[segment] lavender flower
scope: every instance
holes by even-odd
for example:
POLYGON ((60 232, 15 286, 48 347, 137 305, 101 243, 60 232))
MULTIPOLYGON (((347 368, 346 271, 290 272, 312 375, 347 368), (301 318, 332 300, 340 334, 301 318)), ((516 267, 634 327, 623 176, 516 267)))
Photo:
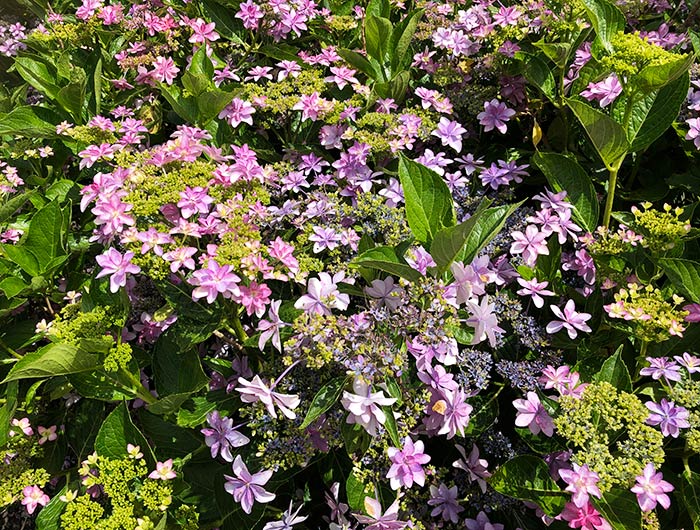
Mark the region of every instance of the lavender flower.
POLYGON ((444 483, 440 483, 439 488, 431 484, 430 489, 431 498, 428 501, 428 505, 436 507, 432 510, 430 515, 434 517, 441 516, 442 520, 451 522, 457 524, 459 520, 459 513, 465 510, 457 503, 458 494, 458 489, 456 485, 449 489, 444 483))
POLYGON ((360 378, 356 378, 353 383, 353 389, 354 393, 344 391, 341 403, 345 409, 349 412, 347 419, 347 424, 360 424, 371 436, 376 436, 377 432, 377 425, 386 423, 386 416, 381 407, 393 405, 396 401, 396 398, 387 398, 382 391, 371 393, 371 387, 360 378))
POLYGON ((233 457, 231 453, 231 449, 245 445, 251 441, 246 436, 236 430, 238 428, 233 426, 233 419, 226 417, 221 417, 218 411, 215 411, 207 416, 207 422, 211 428, 202 428, 201 433, 205 435, 205 442, 207 446, 211 448, 211 456, 215 459, 220 452, 223 459, 229 462, 233 462, 233 457))
POLYGON ((644 403, 651 412, 645 423, 654 426, 659 425, 664 436, 671 436, 676 439, 679 435, 679 429, 691 427, 688 421, 689 414, 688 410, 683 407, 676 407, 674 403, 662 398, 658 404, 651 401, 644 403))
POLYGON ((235 477, 228 475, 224 475, 226 482, 224 486, 225 490, 232 495, 235 501, 240 503, 245 513, 250 514, 253 506, 256 501, 262 503, 270 502, 275 499, 276 495, 267 491, 262 487, 269 481, 273 474, 272 470, 260 471, 252 475, 248 470, 240 455, 237 455, 233 463, 232 467, 235 477))
POLYGON ((528 427, 531 432, 536 435, 542 432, 549 437, 553 436, 554 430, 554 425, 552 419, 547 412, 541 402, 537 394, 533 392, 527 392, 527 399, 517 399, 512 402, 518 412, 515 421, 515 425, 519 427, 528 427))
POLYGON ((639 375, 650 376, 655 380, 659 380, 662 376, 668 381, 680 381, 682 378, 680 371, 680 366, 666 357, 652 358, 654 357, 647 357, 646 360, 650 363, 649 367, 642 368, 639 375))
POLYGON ((484 103, 484 111, 478 114, 477 118, 480 124, 484 126, 484 131, 488 132, 496 128, 500 133, 505 134, 507 131, 507 127, 506 123, 517 113, 512 109, 508 108, 504 103, 500 102, 496 99, 491 99, 493 100, 484 103))
POLYGON ((593 331, 586 323, 592 316, 586 313, 580 313, 575 311, 575 304, 573 300, 569 300, 566 304, 563 311, 558 307, 554 305, 550 305, 551 310, 560 320, 551 321, 546 327, 546 331, 551 334, 558 332, 563 328, 566 329, 569 336, 573 341, 577 336, 577 330, 588 332, 593 331))
POLYGON ((421 486, 425 485, 425 473, 422 466, 430 461, 431 457, 424 453, 424 444, 420 440, 414 443, 408 436, 404 440, 404 445, 402 449, 391 447, 387 448, 387 453, 392 464, 386 477, 390 479, 390 484, 392 489, 396 490, 403 486, 409 488, 415 483, 421 486))

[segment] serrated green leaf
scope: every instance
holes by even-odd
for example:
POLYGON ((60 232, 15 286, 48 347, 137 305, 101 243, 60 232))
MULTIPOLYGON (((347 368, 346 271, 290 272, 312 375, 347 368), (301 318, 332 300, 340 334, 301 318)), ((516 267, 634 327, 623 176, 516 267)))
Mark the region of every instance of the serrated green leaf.
POLYGON ((587 231, 593 233, 598 225, 599 209, 598 199, 590 177, 574 158, 559 153, 537 152, 532 156, 532 162, 542 171, 552 189, 556 192, 566 191, 568 199, 573 206, 573 217, 587 231))
POLYGON ((22 279, 14 276, 10 276, 0 281, 0 289, 8 299, 16 296, 24 290, 30 287, 29 285, 25 283, 22 279))
POLYGON ((128 456, 127 445, 130 444, 139 446, 148 462, 152 465, 155 461, 148 442, 141 432, 134 424, 131 419, 128 408, 125 402, 122 402, 108 415, 97 434, 95 441, 95 450, 100 456, 109 458, 118 459, 123 458, 128 456))
POLYGON ((43 378, 95 370, 102 364, 98 355, 88 353, 71 344, 63 343, 49 344, 33 352, 27 354, 15 364, 3 382, 33 378, 43 378))
POLYGON ((629 150, 629 145, 626 133, 620 125, 607 115, 585 103, 572 99, 566 99, 567 104, 582 125, 606 167, 610 169, 621 163, 629 150))
POLYGON ((620 9, 606 0, 582 0, 588 16, 595 30, 599 40, 607 51, 613 53, 613 48, 611 42, 612 37, 617 33, 623 31, 625 27, 626 20, 620 9))
POLYGON ((413 234, 418 241, 424 244, 430 244, 436 233, 445 228, 452 227, 456 224, 452 197, 449 189, 440 175, 420 164, 400 155, 399 166, 399 175, 405 198, 407 220, 413 234))
POLYGON ((620 345, 614 355, 607 359, 603 364, 599 372, 592 378, 596 382, 606 382, 611 384, 620 391, 632 392, 632 381, 629 371, 622 358, 622 351, 625 345, 620 345))
POLYGON ((616 488, 605 493, 601 499, 591 497, 593 504, 614 530, 641 530, 641 511, 635 495, 627 489, 616 488))
POLYGON ((700 303, 700 263, 689 260, 677 258, 661 258, 659 263, 668 277, 676 288, 687 296, 695 303, 700 303))
POLYGON ((531 455, 520 455, 510 460, 498 468, 489 480, 490 485, 499 493, 522 500, 534 502, 539 505, 546 514, 553 517, 561 513, 569 497, 551 478, 547 464, 541 458, 531 455))
POLYGON ((547 63, 538 56, 522 51, 515 52, 515 57, 520 63, 520 71, 525 78, 533 85, 537 87, 550 101, 556 100, 556 82, 552 73, 547 63))
POLYGON ((390 20, 385 18, 367 14, 364 22, 365 44, 368 56, 375 59, 381 64, 386 60, 393 29, 390 20))
POLYGON ((338 377, 333 379, 322 387, 316 394, 312 400, 310 407, 302 423, 299 428, 304 429, 312 423, 335 404, 341 396, 343 389, 349 380, 349 377, 338 377))

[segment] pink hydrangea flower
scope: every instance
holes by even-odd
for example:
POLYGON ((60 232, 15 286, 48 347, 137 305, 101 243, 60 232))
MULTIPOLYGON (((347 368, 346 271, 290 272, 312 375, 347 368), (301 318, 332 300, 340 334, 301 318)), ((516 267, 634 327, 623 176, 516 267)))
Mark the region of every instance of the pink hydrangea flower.
POLYGON ((32 515, 39 505, 46 506, 50 500, 49 496, 44 493, 38 486, 34 485, 30 486, 26 486, 22 491, 23 499, 22 497, 21 504, 25 506, 28 514, 32 515))
POLYGON ((536 393, 532 392, 527 392, 527 399, 517 399, 512 402, 517 411, 515 425, 519 427, 528 427, 531 432, 536 435, 542 432, 549 437, 553 436, 554 430, 554 425, 552 419, 547 412, 536 393))
POLYGON ((276 495, 267 491, 262 487, 270 480, 274 471, 266 470, 251 474, 242 459, 240 455, 237 455, 232 465, 232 469, 234 473, 235 477, 228 475, 224 475, 226 482, 224 487, 227 492, 232 495, 235 501, 241 504, 244 513, 251 514, 254 502, 267 503, 275 499, 276 495))
POLYGON ((353 394, 344 390, 341 402, 342 406, 349 412, 347 419, 347 424, 359 424, 372 436, 376 436, 378 425, 383 425, 386 421, 386 416, 381 407, 390 406, 397 402, 396 398, 387 398, 381 390, 377 392, 371 392, 371 386, 359 378, 355 378, 353 385, 353 394))
POLYGON ((420 486, 425 485, 425 473, 422 466, 426 464, 431 460, 430 456, 424 453, 424 445, 422 441, 413 442, 408 435, 403 442, 404 444, 402 449, 391 447, 387 448, 387 453, 392 465, 387 474, 386 478, 390 479, 390 484, 392 489, 396 490, 403 486, 407 488, 411 488, 414 482, 420 486))
POLYGON ((615 73, 613 73, 605 79, 596 83, 589 83, 586 89, 581 92, 580 95, 590 101, 598 101, 600 106, 604 108, 612 103, 622 92, 624 90, 615 73))
POLYGON ((591 332, 592 330, 586 323, 592 316, 589 314, 576 312, 575 308, 575 304, 573 300, 569 300, 566 304, 563 311, 558 307, 554 305, 549 305, 552 311, 560 320, 551 321, 546 327, 546 331, 551 334, 556 333, 563 328, 566 329, 569 336, 573 341, 577 336, 577 330, 585 332, 591 332))
POLYGON ((240 291, 238 285, 241 279, 237 275, 233 273, 229 265, 220 265, 213 259, 209 259, 206 268, 195 271, 187 282, 196 287, 191 294, 194 301, 204 298, 211 304, 215 301, 218 294, 222 294, 226 298, 236 297, 240 295, 240 291))
POLYGON ((110 291, 115 294, 120 287, 126 286, 126 275, 129 273, 134 274, 139 273, 141 269, 137 265, 130 263, 135 253, 131 252, 127 252, 123 255, 111 246, 106 252, 96 257, 96 261, 103 268, 95 277, 99 278, 110 275, 110 291))
POLYGON ((241 377, 238 378, 238 382, 241 386, 235 388, 241 395, 241 400, 245 403, 252 403, 260 401, 266 406, 268 412, 273 418, 277 418, 277 414, 275 408, 276 405, 285 417, 292 419, 296 419, 296 414, 292 411, 299 406, 300 400, 298 396, 278 393, 273 391, 275 384, 269 387, 262 381, 259 375, 255 375, 251 382, 241 377))
POLYGON ((584 507, 577 507, 573 502, 568 502, 563 512, 557 517, 568 522, 570 528, 580 528, 584 530, 613 530, 610 525, 600 514, 591 503, 587 503, 584 507))
POLYGON ((544 300, 541 296, 554 296, 555 293, 546 289, 548 282, 544 281, 538 283, 537 278, 533 278, 530 280, 526 280, 522 278, 517 278, 517 282, 522 286, 522 289, 518 290, 517 293, 523 296, 530 295, 536 308, 542 308, 544 304, 544 300))
POLYGON ((169 459, 164 462, 156 462, 156 470, 152 471, 148 476, 148 478, 159 480, 170 480, 176 478, 177 474, 172 468, 173 466, 173 459, 169 459))
POLYGON ((600 499, 602 495, 597 485, 600 479, 598 473, 590 470, 587 465, 580 466, 574 462, 573 469, 559 469, 559 476, 568 484, 564 491, 572 492, 572 502, 576 507, 583 508, 588 504, 590 494, 600 499))
POLYGON ((514 241, 511 246, 510 251, 511 255, 522 254, 525 264, 533 268, 539 255, 549 255, 549 252, 546 239, 547 235, 539 230, 536 225, 528 225, 524 233, 519 231, 514 231, 511 235, 514 241))
POLYGON ((665 509, 669 509, 671 502, 667 493, 674 490, 674 486, 663 480, 663 476, 661 472, 656 472, 653 463, 648 463, 645 467, 642 475, 636 477, 636 484, 630 490, 637 495, 637 499, 640 507, 645 512, 653 510, 659 504, 665 509))

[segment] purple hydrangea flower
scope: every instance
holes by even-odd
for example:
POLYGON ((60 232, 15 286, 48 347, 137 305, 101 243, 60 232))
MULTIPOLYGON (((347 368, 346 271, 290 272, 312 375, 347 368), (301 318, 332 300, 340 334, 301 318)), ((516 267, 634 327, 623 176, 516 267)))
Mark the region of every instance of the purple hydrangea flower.
POLYGON ((273 471, 269 470, 261 471, 251 475, 240 455, 237 455, 233 463, 232 467, 235 477, 228 475, 224 475, 226 482, 224 487, 227 492, 231 494, 236 502, 240 503, 245 513, 250 514, 253 506, 256 501, 262 503, 270 502, 276 498, 275 494, 266 491, 263 487, 273 475, 273 471))
POLYGON ((484 111, 478 114, 477 118, 480 124, 484 126, 484 131, 487 132, 496 129, 504 135, 507 131, 507 127, 506 123, 516 114, 515 110, 509 108, 503 103, 493 98, 492 100, 484 103, 484 111))
POLYGON ((671 436, 676 439, 679 435, 679 429, 691 427, 688 421, 689 414, 688 410, 683 407, 677 407, 674 403, 662 398, 659 404, 649 401, 645 405, 651 412, 645 423, 654 426, 659 425, 664 436, 671 436))
POLYGON ((672 381, 680 381, 682 378, 680 371, 680 366, 666 357, 660 357, 656 358, 648 357, 645 359, 650 363, 649 367, 642 368, 639 375, 650 376, 655 380, 665 378, 667 382, 672 381))
POLYGON ((428 501, 428 505, 434 506, 430 516, 434 517, 441 516, 442 520, 446 521, 450 521, 455 524, 459 522, 459 513, 465 510, 457 503, 458 494, 458 489, 456 485, 449 489, 444 483, 440 483, 439 488, 431 484, 430 489, 431 498, 428 501))
POLYGON ((233 426, 233 419, 226 417, 221 417, 218 411, 215 411, 207 416, 207 422, 210 427, 201 429, 201 433, 205 435, 205 442, 207 446, 211 448, 211 454, 212 458, 216 458, 218 454, 221 454, 222 458, 228 462, 232 462, 234 458, 231 453, 231 449, 245 445, 251 441, 246 436, 238 432, 236 427, 233 426))
POLYGON ((404 445, 402 449, 391 447, 388 448, 387 453, 392 464, 386 477, 390 479, 390 484, 392 489, 396 490, 403 486, 409 488, 415 483, 421 486, 425 485, 425 473, 422 467, 430 461, 431 457, 424 453, 424 444, 420 440, 414 443, 408 436, 404 440, 404 445))
POLYGON ((563 311, 558 307, 552 304, 550 307, 552 311, 560 320, 551 321, 546 327, 546 331, 551 334, 556 333, 563 328, 566 329, 569 336, 573 341, 577 336, 577 330, 585 332, 591 332, 592 330, 586 323, 592 316, 586 313, 580 313, 575 310, 575 304, 573 300, 569 300, 566 304, 563 311))

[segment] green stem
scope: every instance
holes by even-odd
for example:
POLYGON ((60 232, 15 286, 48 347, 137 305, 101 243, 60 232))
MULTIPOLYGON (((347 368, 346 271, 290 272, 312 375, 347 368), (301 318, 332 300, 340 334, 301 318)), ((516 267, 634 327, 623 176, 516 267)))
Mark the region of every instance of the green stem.
POLYGON ((152 395, 148 391, 136 377, 124 368, 120 368, 120 373, 128 379, 135 387, 128 389, 135 392, 138 397, 148 404, 153 404, 158 400, 152 395))
POLYGON ((617 178, 620 164, 609 170, 608 187, 606 200, 602 224, 606 229, 609 226, 615 194, 615 190, 617 183, 617 178))
POLYGON ((0 347, 1 347, 5 350, 11 355, 15 358, 19 360, 22 359, 22 356, 16 352, 16 351, 5 344, 4 341, 0 340, 0 347))

